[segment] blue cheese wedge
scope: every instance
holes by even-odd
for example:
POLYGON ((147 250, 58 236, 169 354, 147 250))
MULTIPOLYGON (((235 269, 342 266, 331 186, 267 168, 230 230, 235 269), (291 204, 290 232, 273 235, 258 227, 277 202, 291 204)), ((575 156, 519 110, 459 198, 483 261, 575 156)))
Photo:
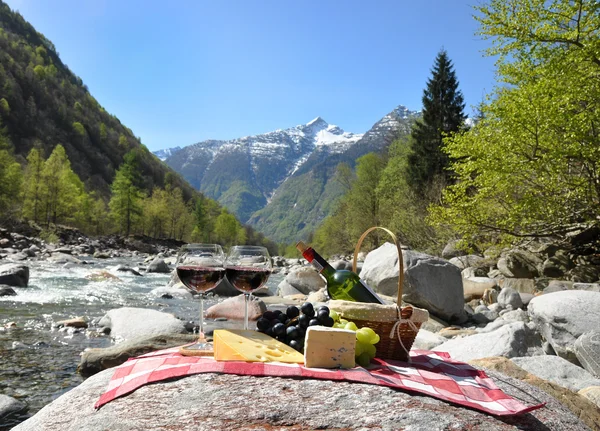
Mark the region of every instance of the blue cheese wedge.
POLYGON ((320 326, 312 326, 307 329, 305 337, 304 354, 304 362, 306 367, 331 368, 353 368, 355 365, 355 352, 356 336, 354 331, 343 329, 339 329, 320 326))

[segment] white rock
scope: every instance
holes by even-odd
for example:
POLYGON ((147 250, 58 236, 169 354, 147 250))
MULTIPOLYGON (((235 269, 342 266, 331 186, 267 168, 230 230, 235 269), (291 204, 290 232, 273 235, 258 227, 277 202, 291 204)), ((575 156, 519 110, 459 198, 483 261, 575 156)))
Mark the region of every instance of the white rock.
POLYGON ((184 322, 169 314, 150 309, 125 307, 111 310, 99 321, 99 326, 111 327, 111 336, 118 342, 126 340, 130 340, 139 337, 148 338, 161 335, 186 333, 184 322))
POLYGON ((414 341, 412 348, 414 349, 431 350, 435 350, 434 348, 447 341, 447 339, 437 334, 421 328, 417 334, 414 341))
POLYGON ((550 381, 574 391, 578 391, 581 389, 591 386, 600 385, 600 379, 597 379, 584 369, 558 356, 544 355, 543 356, 523 357, 510 358, 515 364, 542 379, 550 381))
POLYGON ((462 338, 456 338, 448 341, 436 347, 435 351, 444 351, 449 353, 453 359, 464 361, 494 356, 501 356, 509 358, 523 356, 527 356, 533 354, 541 354, 541 339, 538 334, 523 322, 507 323, 493 331, 485 333, 480 333, 462 338))
POLYGON ((574 347, 575 341, 584 333, 592 329, 600 328, 600 293, 596 292, 577 290, 567 290, 541 295, 532 299, 528 306, 528 312, 531 319, 535 323, 543 337, 551 344, 557 355, 562 357, 572 362, 577 363, 574 347))

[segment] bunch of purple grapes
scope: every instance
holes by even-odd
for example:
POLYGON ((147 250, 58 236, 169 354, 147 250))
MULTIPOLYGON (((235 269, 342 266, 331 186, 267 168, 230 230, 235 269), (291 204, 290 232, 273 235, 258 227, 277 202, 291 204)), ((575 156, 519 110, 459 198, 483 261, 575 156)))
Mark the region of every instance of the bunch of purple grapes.
POLYGON ((280 310, 268 310, 257 320, 257 327, 258 331, 273 337, 302 353, 304 348, 304 340, 306 329, 310 326, 318 326, 316 325, 331 327, 334 325, 334 320, 330 315, 330 309, 326 306, 321 306, 316 311, 311 303, 306 302, 299 308, 295 306, 288 307, 285 313, 280 310))

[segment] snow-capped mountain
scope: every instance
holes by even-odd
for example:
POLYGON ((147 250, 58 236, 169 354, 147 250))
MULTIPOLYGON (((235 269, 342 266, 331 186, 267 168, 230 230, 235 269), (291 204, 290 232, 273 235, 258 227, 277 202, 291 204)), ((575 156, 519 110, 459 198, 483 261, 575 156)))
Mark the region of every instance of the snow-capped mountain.
POLYGON ((298 170, 309 157, 316 152, 323 155, 342 153, 362 138, 361 134, 345 132, 337 126, 328 124, 323 118, 318 117, 308 123, 287 129, 227 141, 209 140, 185 147, 166 159, 166 163, 181 174, 195 187, 210 197, 218 200, 236 214, 242 221, 246 221, 252 213, 264 207, 279 185, 298 170))
POLYGON ((153 154, 158 157, 161 161, 164 161, 169 157, 181 150, 181 147, 177 146, 172 148, 157 150, 159 151, 154 151, 153 154))
POLYGON ((318 117, 307 123, 287 129, 227 141, 219 140, 207 140, 185 147, 167 158, 165 162, 206 195, 217 200, 236 215, 243 222, 247 222, 273 240, 287 243, 307 235, 333 208, 336 201, 344 192, 333 179, 337 165, 341 162, 354 166, 356 159, 367 153, 383 151, 395 138, 410 132, 410 125, 419 114, 400 105, 376 123, 364 134, 348 133, 318 117))

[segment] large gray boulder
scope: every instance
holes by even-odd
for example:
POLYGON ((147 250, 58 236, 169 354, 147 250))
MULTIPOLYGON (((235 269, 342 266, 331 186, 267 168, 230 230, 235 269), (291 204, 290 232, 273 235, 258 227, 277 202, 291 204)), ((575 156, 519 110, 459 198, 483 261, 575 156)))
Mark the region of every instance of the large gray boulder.
POLYGON ((29 278, 29 267, 25 265, 15 264, 7 264, 3 265, 0 265, 0 285, 6 285, 16 287, 27 287, 29 278))
POLYGON ((575 354, 582 366, 594 376, 600 378, 600 330, 596 329, 585 333, 577 339, 574 345, 575 354))
POLYGON ((22 414, 27 410, 27 405, 24 403, 16 399, 6 395, 0 393, 0 429, 4 429, 4 426, 7 426, 9 430, 11 425, 16 424, 22 420, 18 417, 22 414))
POLYGON ((595 378, 588 372, 584 369, 560 357, 552 355, 542 355, 538 356, 510 358, 515 364, 538 377, 558 384, 571 390, 576 392, 589 386, 600 385, 600 379, 595 378))
POLYGON ((156 257, 150 264, 149 264, 146 270, 147 273, 170 273, 171 271, 168 264, 161 258, 156 257))
POLYGON ((542 335, 552 346, 557 355, 577 364, 574 348, 575 341, 584 333, 593 328, 600 328, 600 293, 596 292, 577 290, 567 290, 541 295, 532 299, 528 305, 528 313, 542 335))
POLYGON ((31 418, 17 426, 13 431, 50 431, 83 430, 89 431, 160 430, 171 429, 181 431, 268 430, 292 430, 325 429, 355 431, 369 429, 394 430, 422 430, 439 431, 449 429, 499 431, 589 431, 588 427, 562 404, 542 390, 519 380, 491 371, 490 375, 501 389, 528 405, 547 403, 546 407, 522 415, 510 417, 498 417, 455 405, 427 396, 396 390, 382 386, 322 380, 243 376, 219 374, 200 374, 144 386, 124 397, 116 399, 96 411, 93 406, 107 386, 113 370, 106 370, 91 377, 44 408, 31 418), (284 394, 285 402, 274 402, 274 394, 284 394))
POLYGON ((435 347, 435 351, 449 352, 452 358, 462 361, 468 361, 487 357, 498 356, 509 358, 537 354, 542 354, 540 337, 531 327, 523 322, 516 322, 512 323, 507 323, 495 330, 489 332, 472 335, 462 338, 455 338, 435 347))
POLYGON ((505 277, 522 278, 533 278, 539 276, 539 270, 537 269, 542 267, 543 262, 541 258, 535 254, 525 250, 514 249, 506 252, 504 256, 498 260, 497 266, 500 271, 505 277))
POLYGON ((319 290, 325 286, 326 282, 312 266, 296 266, 286 275, 285 282, 301 293, 306 295, 319 290))
MULTIPOLYGON (((427 309, 430 313, 450 322, 463 322, 466 318, 464 303, 463 284, 459 268, 444 259, 410 250, 403 250, 404 275, 403 294, 402 300, 413 305, 427 309)), ((378 292, 390 296, 397 296, 399 271, 397 250, 394 244, 386 243, 368 254, 366 258, 360 275, 363 280, 378 292)))
POLYGON ((522 300, 518 292, 511 288, 506 287, 501 289, 497 299, 498 304, 504 308, 508 306, 512 307, 512 309, 522 308, 523 304, 522 300))
POLYGON ((138 338, 147 338, 175 334, 182 334, 187 332, 184 322, 169 314, 150 309, 125 307, 111 310, 99 321, 99 326, 111 328, 111 336, 118 342, 130 340, 138 338))

